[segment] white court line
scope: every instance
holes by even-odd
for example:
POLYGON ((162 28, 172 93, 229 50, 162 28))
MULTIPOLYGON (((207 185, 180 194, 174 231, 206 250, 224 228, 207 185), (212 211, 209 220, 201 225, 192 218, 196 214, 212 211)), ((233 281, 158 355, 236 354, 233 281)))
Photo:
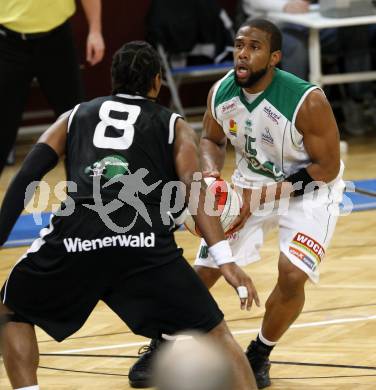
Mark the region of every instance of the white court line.
MULTIPOLYGON (((345 318, 333 320, 323 321, 313 322, 298 324, 294 324, 289 328, 300 328, 313 327, 327 325, 331 325, 347 323, 362 321, 372 320, 376 320, 376 315, 371 316, 358 317, 350 318, 345 318)), ((249 329, 251 330, 247 330, 235 331, 231 333, 234 335, 245 334, 249 333, 253 333, 254 329, 249 329)), ((259 330, 258 328, 257 331, 259 330)))
POLYGON ((341 288, 341 289, 345 288, 346 289, 362 289, 366 290, 371 289, 376 289, 376 285, 348 285, 336 284, 330 285, 332 284, 328 284, 326 285, 320 285, 320 288, 337 289, 341 288))
POLYGON ((372 259, 373 259, 373 252, 371 256, 371 254, 360 255, 346 256, 341 256, 341 261, 349 261, 354 262, 354 256, 356 256, 356 261, 368 261, 372 259))
MULTIPOLYGON (((376 320, 376 315, 372 315, 370 316, 356 317, 331 320, 314 322, 303 323, 299 324, 294 324, 289 328, 301 328, 341 324, 354 322, 376 320)), ((143 342, 138 342, 121 344, 87 348, 59 351, 49 352, 55 354, 70 354, 93 351, 128 348, 128 347, 139 346, 145 345, 145 341, 141 341, 143 342)), ((257 333, 259 330, 259 328, 255 329, 249 329, 230 332, 234 335, 246 334, 257 333)))

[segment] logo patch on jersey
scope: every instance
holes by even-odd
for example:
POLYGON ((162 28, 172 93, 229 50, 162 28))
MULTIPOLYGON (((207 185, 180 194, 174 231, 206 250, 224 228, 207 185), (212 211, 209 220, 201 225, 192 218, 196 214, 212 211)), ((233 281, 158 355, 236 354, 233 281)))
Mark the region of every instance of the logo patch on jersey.
POLYGON ((290 246, 288 251, 304 263, 307 267, 313 271, 315 271, 318 265, 318 263, 304 254, 304 253, 299 250, 295 248, 290 246))
POLYGON ((294 238, 293 237, 292 243, 295 247, 299 248, 309 255, 318 260, 318 264, 322 259, 325 255, 325 251, 323 247, 316 241, 310 237, 302 233, 297 233, 294 238))
POLYGON ((229 125, 229 131, 232 136, 237 136, 237 122, 235 120, 231 119, 230 118, 229 125))
POLYGON ((253 123, 252 123, 251 119, 247 119, 245 122, 245 124, 244 128, 246 132, 252 132, 252 127, 253 123))
POLYGON ((92 165, 85 168, 85 173, 93 177, 101 176, 108 180, 109 180, 118 175, 123 175, 129 172, 129 165, 127 161, 123 156, 117 155, 111 155, 105 157, 102 159, 93 163, 92 165))
POLYGON ((264 130, 264 131, 261 136, 262 140, 262 142, 270 145, 274 145, 274 140, 270 133, 270 130, 267 126, 264 130))
POLYGON ((267 115, 274 123, 279 124, 279 120, 281 117, 282 116, 276 113, 272 110, 271 106, 267 106, 269 107, 264 107, 263 111, 267 114, 267 115))
POLYGON ((230 113, 236 110, 237 109, 237 105, 235 101, 231 100, 228 102, 224 103, 221 107, 221 111, 222 115, 230 113))

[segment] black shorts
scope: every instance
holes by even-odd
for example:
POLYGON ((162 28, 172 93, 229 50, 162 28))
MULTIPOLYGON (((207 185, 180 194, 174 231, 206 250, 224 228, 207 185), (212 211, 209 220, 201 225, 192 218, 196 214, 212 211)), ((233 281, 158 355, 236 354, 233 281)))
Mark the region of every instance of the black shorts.
POLYGON ((182 251, 177 247, 172 234, 162 230, 152 235, 152 231, 134 231, 127 233, 121 239, 113 238, 118 235, 106 228, 87 211, 80 210, 71 217, 53 217, 49 228, 42 229, 40 238, 35 241, 27 252, 15 266, 11 272, 1 291, 2 302, 9 308, 29 322, 38 326, 56 340, 61 341, 77 331, 84 323, 99 301, 103 301, 125 322, 134 333, 151 338, 159 336, 161 333, 172 334, 188 330, 208 332, 222 321, 223 314, 208 291, 195 272, 182 256, 182 251))

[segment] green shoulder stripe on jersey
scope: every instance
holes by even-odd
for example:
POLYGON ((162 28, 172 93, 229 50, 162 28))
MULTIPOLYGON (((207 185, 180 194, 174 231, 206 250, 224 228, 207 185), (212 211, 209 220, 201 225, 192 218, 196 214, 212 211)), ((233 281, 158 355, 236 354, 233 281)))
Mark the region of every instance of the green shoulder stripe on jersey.
POLYGON ((235 81, 234 72, 231 72, 222 79, 214 97, 214 105, 215 109, 219 105, 231 99, 236 96, 239 96, 242 102, 250 112, 264 99, 265 99, 276 108, 290 121, 292 121, 296 108, 302 97, 310 88, 314 87, 314 85, 306 81, 299 78, 292 74, 276 68, 275 70, 275 74, 271 83, 264 92, 260 95, 251 104, 247 101, 243 93, 242 88, 237 85, 235 81))
POLYGON ((216 92, 215 98, 214 105, 215 108, 222 103, 231 99, 236 96, 240 96, 239 95, 241 89, 240 87, 236 85, 234 78, 234 72, 232 71, 227 74, 220 82, 220 86, 218 88, 216 92))
POLYGON ((265 99, 277 109, 291 122, 297 106, 305 92, 314 86, 314 85, 307 82, 289 73, 276 68, 275 70, 275 74, 271 83, 264 92, 260 95, 251 104, 247 101, 242 91, 240 94, 240 99, 250 112, 264 99, 265 99))
POLYGON ((315 86, 307 81, 301 79, 290 73, 281 70, 277 68, 275 76, 277 82, 273 83, 274 87, 266 90, 265 98, 274 106, 290 121, 292 121, 296 108, 305 92, 315 86))

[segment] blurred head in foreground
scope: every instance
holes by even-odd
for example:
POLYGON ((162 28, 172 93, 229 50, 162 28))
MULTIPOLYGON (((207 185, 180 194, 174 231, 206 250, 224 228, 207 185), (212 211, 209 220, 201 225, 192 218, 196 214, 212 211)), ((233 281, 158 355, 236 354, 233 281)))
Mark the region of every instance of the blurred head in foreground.
POLYGON ((196 334, 194 338, 179 340, 173 343, 166 343, 157 356, 154 368, 154 373, 156 389, 161 390, 228 390, 232 389, 232 371, 230 363, 223 351, 204 336, 196 334))

